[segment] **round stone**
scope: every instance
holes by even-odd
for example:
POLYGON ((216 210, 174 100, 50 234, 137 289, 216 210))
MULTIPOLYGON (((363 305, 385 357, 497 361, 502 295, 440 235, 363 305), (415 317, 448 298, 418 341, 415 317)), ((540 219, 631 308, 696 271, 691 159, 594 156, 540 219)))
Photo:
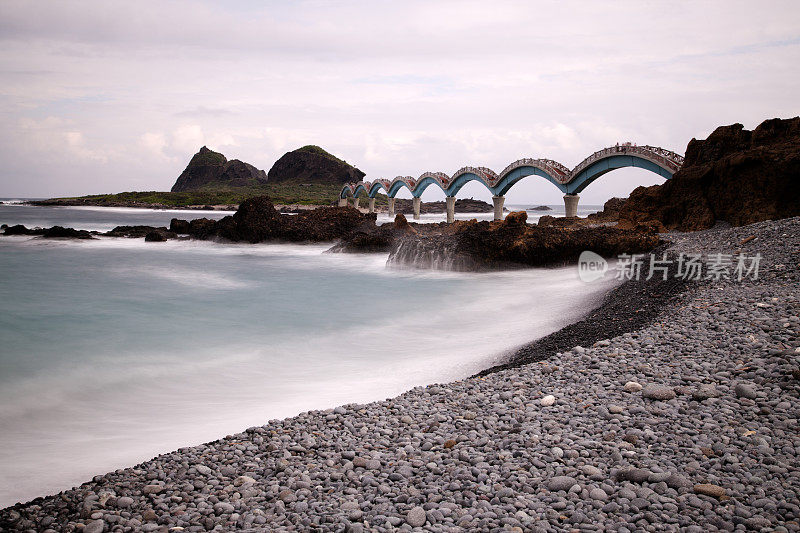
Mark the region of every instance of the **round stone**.
POLYGON ((133 498, 125 496, 119 498, 117 498, 116 503, 117 507, 122 508, 127 508, 131 506, 134 502, 133 498))
POLYGON ((663 401, 674 399, 676 395, 672 388, 663 386, 653 385, 648 385, 642 389, 642 396, 649 399, 663 401))
POLYGON ((558 491, 568 491, 572 486, 576 484, 576 479, 570 476, 557 476, 550 479, 547 484, 548 489, 553 492, 558 491))
POLYGON ((632 393, 637 392, 642 390, 642 385, 637 382, 633 381, 628 381, 624 386, 624 390, 627 392, 632 393))
POLYGON ((427 518, 425 510, 421 506, 416 506, 409 511, 406 518, 406 522, 413 527, 421 527, 425 525, 427 518))
POLYGON ((713 484, 698 484, 694 486, 694 491, 699 494, 703 494, 709 496, 719 499, 726 496, 726 491, 723 487, 713 484))
POLYGON ((741 383, 736 384, 734 391, 737 397, 742 398, 752 399, 756 399, 756 393, 753 387, 747 384, 741 383))
POLYGON ((589 491, 589 495, 593 500, 604 501, 608 500, 608 495, 603 489, 599 488, 594 488, 589 491))
POLYGON ((85 525, 83 532, 86 533, 102 533, 104 529, 105 524, 104 524, 103 520, 94 520, 85 525))

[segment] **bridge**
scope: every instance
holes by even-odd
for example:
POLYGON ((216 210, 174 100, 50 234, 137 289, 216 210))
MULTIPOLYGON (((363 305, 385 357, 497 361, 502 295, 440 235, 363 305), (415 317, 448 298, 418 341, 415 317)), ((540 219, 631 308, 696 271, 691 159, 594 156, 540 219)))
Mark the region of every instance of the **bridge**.
POLYGON ((456 193, 469 181, 479 181, 493 193, 494 220, 502 220, 505 195, 512 186, 525 177, 536 176, 546 179, 561 190, 564 194, 566 216, 577 216, 579 193, 594 181, 608 172, 625 167, 636 167, 651 171, 669 180, 683 165, 684 157, 672 151, 653 146, 640 146, 630 143, 624 143, 600 150, 592 154, 571 170, 559 162, 548 159, 524 158, 511 163, 499 174, 486 167, 463 167, 451 176, 441 172, 426 172, 415 179, 410 176, 398 176, 392 180, 384 179, 345 184, 340 194, 339 205, 346 206, 351 198, 354 206, 358 207, 359 195, 365 193, 369 200, 369 212, 375 212, 375 196, 382 190, 388 195, 389 215, 394 216, 395 197, 402 187, 407 188, 412 193, 414 220, 420 219, 421 195, 429 185, 437 185, 446 194, 447 222, 454 222, 456 193))

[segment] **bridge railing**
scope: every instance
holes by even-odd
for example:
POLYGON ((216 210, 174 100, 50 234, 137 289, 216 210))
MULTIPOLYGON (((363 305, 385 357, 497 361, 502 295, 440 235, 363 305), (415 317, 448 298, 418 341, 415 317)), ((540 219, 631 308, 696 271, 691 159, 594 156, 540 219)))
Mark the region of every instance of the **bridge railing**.
POLYGON ((606 157, 613 155, 637 154, 653 160, 675 172, 683 165, 684 158, 677 153, 658 147, 646 145, 641 147, 627 143, 596 151, 574 168, 570 173, 570 178, 573 178, 590 165, 595 162, 606 157))
MULTIPOLYGON (((395 182, 402 181, 412 192, 421 180, 428 178, 435 179, 445 190, 449 187, 454 179, 463 174, 470 173, 480 177, 490 188, 496 186, 500 178, 516 168, 524 166, 534 166, 542 169, 561 184, 567 184, 590 165, 604 158, 615 155, 636 154, 654 162, 674 173, 684 164, 684 157, 672 151, 660 147, 647 145, 639 146, 629 143, 624 143, 596 151, 571 170, 564 165, 552 159, 536 158, 526 158, 520 159, 508 165, 499 175, 488 167, 474 166, 464 166, 450 177, 442 172, 424 172, 418 179, 411 176, 397 176, 394 180, 378 179, 372 182, 361 182, 370 192, 374 183, 381 183, 388 191, 395 182)), ((351 183, 346 185, 352 193, 359 183, 351 183)))
POLYGON ((570 176, 570 172, 568 168, 559 162, 550 159, 534 158, 522 158, 508 165, 499 175, 504 176, 516 168, 527 166, 533 166, 541 169, 545 171, 561 183, 567 182, 570 176))

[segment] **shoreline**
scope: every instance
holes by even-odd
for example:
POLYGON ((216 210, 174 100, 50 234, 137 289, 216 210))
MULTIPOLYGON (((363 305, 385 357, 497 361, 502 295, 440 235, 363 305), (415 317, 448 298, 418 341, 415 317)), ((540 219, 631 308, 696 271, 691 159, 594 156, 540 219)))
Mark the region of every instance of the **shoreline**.
MULTIPOLYGON (((414 389, 387 401, 308 412, 193 448, 183 448, 131 468, 101 475, 81 487, 0 510, 0 526, 17 527, 30 516, 40 528, 49 509, 60 516, 58 527, 76 528, 79 522, 96 532, 123 522, 134 529, 154 530, 167 525, 200 531, 218 525, 227 528, 305 527, 364 529, 426 524, 435 528, 547 527, 576 527, 597 515, 601 521, 621 522, 637 529, 661 519, 677 525, 743 523, 749 527, 771 522, 790 523, 800 519, 800 507, 785 492, 760 499, 788 501, 788 509, 771 504, 737 514, 737 509, 758 499, 743 481, 730 481, 729 469, 715 470, 737 460, 739 439, 772 449, 772 464, 785 485, 797 489, 797 477, 787 476, 779 421, 768 420, 777 431, 762 430, 746 435, 732 434, 720 424, 723 440, 709 443, 707 455, 698 442, 685 442, 672 451, 659 445, 654 432, 670 432, 670 424, 691 433, 675 412, 701 410, 713 419, 720 410, 727 417, 769 417, 759 405, 763 379, 771 358, 789 358, 783 367, 798 364, 791 342, 752 358, 766 361, 735 372, 740 361, 729 361, 733 337, 749 338, 738 329, 721 336, 715 318, 732 305, 737 322, 753 328, 740 314, 789 316, 790 329, 797 334, 797 259, 800 218, 675 235, 669 247, 672 252, 765 250, 764 278, 752 285, 695 281, 688 292, 664 286, 669 303, 655 297, 640 315, 621 316, 623 331, 585 348, 545 342, 554 335, 567 344, 577 337, 568 332, 599 312, 614 319, 614 304, 626 305, 624 285, 613 290, 602 305, 585 319, 520 349, 508 367, 488 369, 480 377, 414 389), (684 363, 670 353, 693 357, 685 341, 698 337, 713 340, 713 351, 676 374, 670 366, 684 363), (665 401, 656 401, 621 389, 628 380, 659 387, 665 401), (555 350, 548 364, 527 364, 539 350, 555 350), (744 311, 735 303, 748 298, 760 300, 744 311), (685 325, 681 331, 669 331, 671 319, 685 325), (555 394, 554 405, 541 406, 547 394, 555 394), (757 442, 761 434, 771 434, 765 445, 757 442), (748 381, 741 394, 735 381, 748 381), (698 393, 711 382, 716 390, 698 393), (784 292, 794 282, 795 296, 784 292), (171 513, 153 510, 164 504, 171 513), (702 460, 715 466, 708 473, 702 460)), ((772 402, 771 413, 798 413, 796 400, 772 402)), ((750 331, 758 351, 770 342, 759 338, 763 328, 750 331)), ((693 439, 717 439, 710 427, 693 439)), ((635 292, 642 303, 651 285, 635 292)), ((704 343, 692 341, 692 349, 702 353, 704 343)), ((672 439, 687 440, 673 430, 672 439)), ((797 392, 797 379, 787 390, 797 392)))
MULTIPOLYGON (((71 200, 60 201, 52 200, 27 200, 14 204, 7 205, 25 205, 37 207, 85 207, 142 209, 172 211, 170 210, 185 211, 230 211, 235 212, 238 208, 238 204, 227 204, 174 206, 165 204, 158 204, 134 202, 119 202, 112 205, 71 200)), ((330 207, 329 205, 313 204, 275 204, 276 210, 284 212, 291 212, 312 210, 323 207, 330 207)))
MULTIPOLYGON (((676 270, 673 265, 666 280, 655 277, 650 280, 627 280, 604 295, 599 304, 578 321, 567 325, 559 330, 516 349, 507 359, 477 373, 475 377, 481 376, 541 361, 558 352, 568 351, 577 346, 590 346, 598 342, 642 329, 650 325, 663 312, 663 307, 693 288, 690 282, 675 278, 676 270)), ((668 249, 670 244, 668 242, 653 250, 651 254, 660 255, 668 249)))

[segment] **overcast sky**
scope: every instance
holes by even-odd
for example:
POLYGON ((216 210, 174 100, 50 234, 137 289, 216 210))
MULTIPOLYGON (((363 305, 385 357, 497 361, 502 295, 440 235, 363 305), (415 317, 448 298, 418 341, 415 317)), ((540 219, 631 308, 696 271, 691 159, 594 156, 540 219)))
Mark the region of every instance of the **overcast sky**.
MULTIPOLYGON (((689 139, 705 137, 718 125, 740 122, 751 129, 766 118, 800 115, 800 2, 502 2, 371 1, 231 2, 36 2, 4 0, 0 5, 0 113, 0 197, 71 195, 136 190, 168 190, 191 156, 203 145, 267 170, 282 153, 306 144, 317 144, 362 169, 372 179, 440 170, 450 174, 466 164, 488 166, 498 171, 520 157, 550 157, 572 167, 593 151, 620 141, 659 145, 683 153, 689 139)), ((658 183, 661 179, 642 170, 625 169, 609 174, 583 191, 581 203, 599 203, 613 195, 627 195, 636 185, 658 183)), ((509 191, 507 202, 560 203, 561 192, 543 180, 529 177, 509 191)), ((459 196, 489 197, 475 182, 464 188, 459 196)), ((431 186, 423 199, 438 199, 442 193, 431 186)))

